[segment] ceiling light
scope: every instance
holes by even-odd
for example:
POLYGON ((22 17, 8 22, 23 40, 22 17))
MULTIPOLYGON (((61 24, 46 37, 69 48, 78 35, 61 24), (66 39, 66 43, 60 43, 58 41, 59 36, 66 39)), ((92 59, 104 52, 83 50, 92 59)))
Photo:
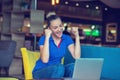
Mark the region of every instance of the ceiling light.
POLYGON ((93 25, 92 24, 91 29, 95 29, 95 25, 93 25))
POLYGON ((98 11, 99 7, 98 6, 95 7, 98 11))
POLYGON ((70 32, 71 30, 70 26, 69 28, 68 26, 67 31, 70 32))
POLYGON ((51 4, 54 5, 59 4, 59 0, 51 0, 51 4))
POLYGON ((53 5, 55 5, 55 0, 52 0, 51 3, 53 5))
POLYGON ((64 27, 67 26, 67 23, 64 23, 64 27))
POLYGON ((109 10, 107 9, 109 8, 105 8, 105 11, 109 10))
POLYGON ((86 5, 86 8, 89 8, 89 5, 86 5))
POLYGON ((76 3, 76 6, 79 6, 79 3, 76 3))
POLYGON ((57 5, 58 3, 59 5, 59 0, 55 0, 57 5))
POLYGON ((68 4, 68 1, 66 1, 65 4, 68 4))

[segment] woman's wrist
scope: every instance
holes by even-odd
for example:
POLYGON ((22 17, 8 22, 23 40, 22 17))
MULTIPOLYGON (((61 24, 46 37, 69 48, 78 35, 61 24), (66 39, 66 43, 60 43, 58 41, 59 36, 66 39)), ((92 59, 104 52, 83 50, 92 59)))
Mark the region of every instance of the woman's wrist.
POLYGON ((46 38, 44 39, 49 40, 50 37, 46 36, 46 38))
POLYGON ((80 37, 81 36, 77 35, 76 34, 75 39, 80 39, 80 37))

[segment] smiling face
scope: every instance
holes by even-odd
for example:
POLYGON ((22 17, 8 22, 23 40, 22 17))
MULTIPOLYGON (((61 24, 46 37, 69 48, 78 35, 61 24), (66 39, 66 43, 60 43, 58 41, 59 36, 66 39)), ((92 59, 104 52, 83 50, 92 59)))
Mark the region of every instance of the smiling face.
POLYGON ((48 28, 50 28, 52 32, 52 36, 56 38, 61 38, 63 33, 63 27, 62 22, 60 18, 58 18, 56 19, 51 21, 50 23, 50 27, 48 28))

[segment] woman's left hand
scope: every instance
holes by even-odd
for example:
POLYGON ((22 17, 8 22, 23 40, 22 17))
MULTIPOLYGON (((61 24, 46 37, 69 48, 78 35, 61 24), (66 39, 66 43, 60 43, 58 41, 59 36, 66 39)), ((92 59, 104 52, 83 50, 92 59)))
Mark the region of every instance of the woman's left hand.
POLYGON ((76 37, 79 37, 78 27, 72 27, 70 33, 76 37))

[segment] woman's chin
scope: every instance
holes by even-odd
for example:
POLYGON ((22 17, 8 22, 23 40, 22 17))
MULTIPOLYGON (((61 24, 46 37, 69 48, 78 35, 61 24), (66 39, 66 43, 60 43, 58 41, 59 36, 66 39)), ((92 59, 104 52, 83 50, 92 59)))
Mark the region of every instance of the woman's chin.
POLYGON ((62 34, 58 34, 57 37, 60 38, 62 37, 62 34))

